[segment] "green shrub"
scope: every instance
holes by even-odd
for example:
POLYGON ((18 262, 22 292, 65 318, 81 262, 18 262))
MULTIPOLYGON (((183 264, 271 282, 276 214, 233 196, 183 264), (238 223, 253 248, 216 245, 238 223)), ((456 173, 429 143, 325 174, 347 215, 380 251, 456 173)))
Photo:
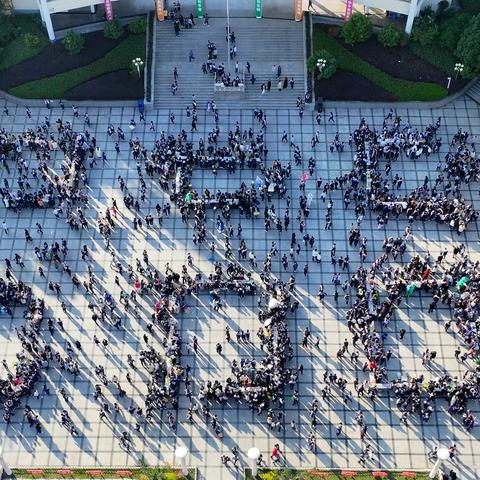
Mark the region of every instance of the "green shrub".
POLYGON ((338 61, 338 68, 344 70, 357 74, 369 80, 374 84, 379 86, 396 96, 400 101, 428 101, 437 100, 445 97, 447 93, 446 89, 439 85, 434 83, 420 82, 415 82, 393 77, 370 64, 359 57, 339 43, 338 41, 330 37, 318 28, 314 29, 313 43, 315 51, 325 49, 335 56, 338 61))
POLYGON ((465 11, 466 12, 470 14, 476 15, 476 14, 480 13, 480 2, 477 0, 461 0, 462 6, 465 11))
POLYGON ((118 20, 111 20, 113 21, 109 21, 105 24, 104 31, 104 36, 109 39, 115 40, 118 39, 123 36, 124 30, 124 29, 118 20))
POLYGON ((129 35, 103 57, 87 65, 49 77, 28 82, 9 89, 10 94, 24 98, 38 98, 42 99, 47 98, 64 98, 66 92, 71 89, 87 81, 105 74, 111 72, 128 69, 132 59, 144 55, 146 42, 145 35, 129 35))
POLYGON ((352 45, 356 43, 364 42, 369 39, 372 34, 372 24, 369 18, 359 13, 353 13, 348 22, 343 25, 341 30, 341 34, 346 43, 352 45))
POLYGON ((480 14, 473 17, 466 29, 463 32, 458 43, 455 54, 466 67, 468 66, 473 72, 480 72, 480 14))
POLYGON ((4 16, 0 16, 0 46, 4 46, 17 37, 19 33, 19 30, 11 20, 10 17, 4 16))
POLYGON ((441 46, 447 49, 452 52, 456 49, 459 40, 464 30, 468 24, 471 18, 466 12, 461 12, 450 18, 446 18, 440 25, 440 33, 439 42, 441 46))
POLYGON ((437 37, 439 33, 439 29, 438 25, 433 17, 429 15, 425 15, 417 17, 414 21, 412 32, 412 39, 417 42, 424 46, 433 44, 437 37))
POLYGON ((78 54, 84 47, 85 41, 84 37, 80 34, 70 29, 63 38, 62 43, 67 51, 71 54, 78 54))
POLYGON ((136 34, 145 33, 147 28, 147 22, 145 18, 141 17, 137 17, 129 24, 127 28, 130 33, 136 34))
POLYGON ((315 51, 313 55, 307 60, 307 67, 308 71, 314 71, 318 72, 318 79, 328 79, 332 77, 337 69, 338 63, 337 59, 328 51, 323 49, 321 50, 315 51), (325 60, 325 66, 319 71, 317 67, 317 61, 320 59, 325 60))
POLYGON ((401 41, 403 36, 403 32, 392 24, 389 24, 382 28, 378 34, 378 41, 385 47, 395 47, 399 45, 401 41))
POLYGON ((35 34, 29 33, 25 33, 23 37, 24 44, 29 48, 35 48, 39 46, 41 42, 41 40, 39 36, 35 34))

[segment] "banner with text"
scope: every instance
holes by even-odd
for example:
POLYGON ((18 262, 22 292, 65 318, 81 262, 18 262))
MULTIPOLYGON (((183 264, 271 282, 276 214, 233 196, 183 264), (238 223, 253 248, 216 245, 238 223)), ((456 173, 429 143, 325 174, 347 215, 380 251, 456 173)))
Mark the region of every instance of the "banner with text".
POLYGON ((303 17, 303 7, 302 0, 295 0, 295 20, 297 21, 301 21, 303 17))
POLYGON ((112 0, 104 0, 104 6, 106 15, 106 19, 109 21, 113 20, 113 15, 112 0))
POLYGON ((203 18, 204 14, 203 5, 203 0, 198 0, 196 1, 197 9, 197 15, 199 18, 203 18))
POLYGON ((157 20, 159 21, 163 21, 165 16, 164 13, 164 0, 156 0, 156 12, 157 20))
POLYGON ((262 16, 262 0, 255 0, 255 14, 256 18, 261 18, 262 16))
POLYGON ((344 18, 345 22, 346 20, 347 22, 352 14, 353 8, 353 1, 355 0, 347 0, 346 3, 345 13, 344 18))

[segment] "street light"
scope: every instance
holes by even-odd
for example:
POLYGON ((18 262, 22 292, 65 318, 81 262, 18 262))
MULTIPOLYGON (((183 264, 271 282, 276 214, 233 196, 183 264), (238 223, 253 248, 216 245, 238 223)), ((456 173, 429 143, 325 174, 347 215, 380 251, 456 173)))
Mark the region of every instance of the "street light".
POLYGON ((143 67, 144 63, 141 58, 137 58, 139 57, 132 59, 132 64, 133 66, 136 70, 140 78, 140 69, 143 67))
POLYGON ((442 462, 448 460, 450 456, 450 451, 446 448, 439 448, 437 451, 437 460, 434 465, 430 473, 429 474, 429 478, 431 479, 435 479, 441 466, 442 462))
POLYGON ((327 63, 326 59, 320 58, 318 60, 317 58, 317 63, 316 65, 320 73, 320 75, 322 71, 325 67, 327 63))
POLYGON ((260 456, 260 452, 258 448, 254 447, 252 447, 248 450, 247 455, 248 457, 251 461, 252 477, 255 478, 257 474, 258 468, 257 461, 260 456))
POLYGON ((454 71, 456 72, 456 80, 458 77, 458 75, 463 73, 464 68, 464 64, 460 63, 456 63, 454 67, 454 71))
POLYGON ((188 450, 185 446, 181 446, 176 448, 175 453, 175 457, 180 461, 182 468, 182 473, 185 478, 188 474, 188 470, 186 462, 186 458, 188 454, 188 450))

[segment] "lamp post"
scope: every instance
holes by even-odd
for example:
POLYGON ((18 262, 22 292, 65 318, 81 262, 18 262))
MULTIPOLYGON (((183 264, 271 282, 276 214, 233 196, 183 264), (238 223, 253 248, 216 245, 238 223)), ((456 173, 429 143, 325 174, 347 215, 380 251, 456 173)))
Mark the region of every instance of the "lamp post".
POLYGON ((456 63, 454 67, 454 71, 456 72, 455 80, 457 80, 459 74, 462 74, 464 69, 464 64, 460 63, 456 63))
POLYGON ((141 68, 143 67, 144 63, 141 58, 137 58, 139 57, 132 59, 132 64, 136 70, 138 74, 139 78, 141 76, 140 71, 141 68))
POLYGON ((260 457, 260 453, 259 449, 255 447, 252 447, 248 450, 247 455, 251 462, 252 476, 254 478, 256 477, 258 469, 257 462, 258 458, 260 457))
POLYGON ((327 63, 326 59, 320 58, 318 60, 317 58, 317 63, 316 65, 318 69, 320 74, 325 67, 327 63))
POLYGON ((182 474, 185 476, 189 475, 188 474, 188 470, 186 462, 186 458, 188 454, 188 450, 185 446, 180 446, 175 449, 175 456, 180 463, 181 463, 182 469, 182 474))
POLYGON ((449 450, 446 448, 439 448, 437 451, 437 460, 434 465, 430 473, 429 474, 429 478, 431 479, 435 479, 438 473, 443 461, 445 461, 449 459, 450 455, 449 450))

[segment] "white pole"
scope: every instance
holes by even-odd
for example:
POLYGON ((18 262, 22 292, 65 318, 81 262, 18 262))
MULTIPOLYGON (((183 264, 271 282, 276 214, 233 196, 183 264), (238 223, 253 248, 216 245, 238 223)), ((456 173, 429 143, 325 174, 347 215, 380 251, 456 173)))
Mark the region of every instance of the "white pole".
POLYGON ((447 91, 450 87, 450 83, 451 84, 452 77, 447 77, 447 82, 448 80, 447 87, 447 91))
POLYGON ((188 449, 185 447, 180 446, 182 447, 177 447, 175 451, 175 457, 180 461, 182 468, 182 474, 185 476, 189 475, 188 474, 188 469, 186 461, 186 458, 188 454, 188 449))
POLYGON ((437 451, 437 460, 434 465, 430 473, 429 472, 429 477, 430 479, 434 479, 436 478, 441 466, 443 461, 447 460, 450 457, 449 450, 445 448, 439 448, 437 451))
POLYGON ((258 470, 257 461, 260 455, 260 453, 259 449, 255 447, 252 447, 248 450, 247 455, 248 457, 251 461, 252 477, 255 478, 257 474, 258 470))
POLYGON ((49 38, 52 43, 55 39, 55 34, 50 14, 47 4, 45 0, 40 0, 40 6, 43 12, 43 17, 49 38))
POLYGON ((230 25, 229 6, 229 0, 227 0, 226 4, 227 6, 227 47, 228 53, 227 57, 228 63, 228 73, 230 73, 230 25))

